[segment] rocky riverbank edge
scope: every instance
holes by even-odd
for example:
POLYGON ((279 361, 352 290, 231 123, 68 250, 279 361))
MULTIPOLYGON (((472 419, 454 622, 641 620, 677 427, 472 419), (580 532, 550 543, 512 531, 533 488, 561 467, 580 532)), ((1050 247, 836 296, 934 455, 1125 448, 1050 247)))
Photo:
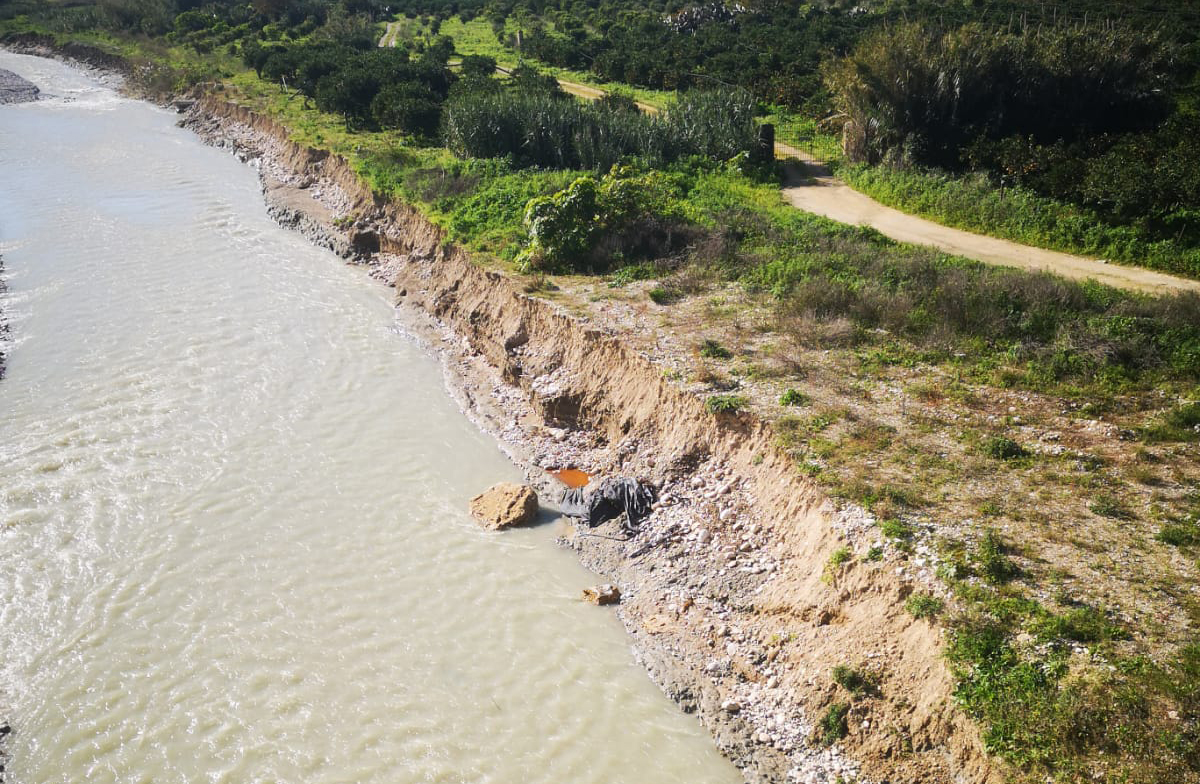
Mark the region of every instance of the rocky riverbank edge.
MULTIPOLYGON (((477 265, 415 209, 374 195, 344 159, 291 142, 287 130, 213 92, 194 103, 182 124, 258 169, 271 215, 314 242, 358 263, 397 293, 399 324, 441 356, 450 391, 469 416, 522 467, 544 502, 557 500, 557 486, 546 470, 562 467, 644 477, 662 487, 661 503, 636 536, 626 540, 614 523, 595 530, 566 530, 560 542, 577 551, 583 563, 618 585, 623 598, 617 612, 632 638, 634 652, 653 678, 685 711, 695 713, 749 782, 992 782, 1002 775, 984 753, 977 728, 952 705, 953 681, 940 657, 940 632, 903 611, 904 600, 915 590, 936 590, 930 568, 895 558, 867 513, 855 507, 836 508, 776 448, 769 427, 745 415, 713 414, 695 397, 673 386, 647 358, 627 349, 620 339, 525 291, 523 282, 477 265), (834 666, 850 666, 870 677, 870 692, 850 695, 830 676, 834 666), (843 564, 836 555, 845 550, 854 556, 843 564)), ((97 63, 44 47, 43 51, 97 67, 97 63)))

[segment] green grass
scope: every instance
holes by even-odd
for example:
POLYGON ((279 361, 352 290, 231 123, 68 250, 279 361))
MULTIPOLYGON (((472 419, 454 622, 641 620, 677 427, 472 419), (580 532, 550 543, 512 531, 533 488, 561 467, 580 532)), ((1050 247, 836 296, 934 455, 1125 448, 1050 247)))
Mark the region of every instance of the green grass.
POLYGON ((716 341, 711 339, 707 339, 702 342, 699 348, 700 357, 716 359, 730 359, 733 355, 731 351, 716 341))
POLYGON ((949 225, 1050 249, 1137 265, 1200 279, 1200 249, 1153 237, 1136 227, 1111 225, 1089 210, 1048 199, 1025 189, 1013 187, 1001 191, 982 176, 957 177, 944 173, 858 165, 838 167, 838 174, 852 186, 884 204, 949 225))
POLYGON ((715 395, 706 399, 705 404, 708 410, 713 413, 725 413, 732 414, 742 412, 749 404, 749 400, 745 396, 735 395, 715 395))
POLYGON ((932 618, 938 616, 944 608, 943 600, 928 594, 913 594, 905 601, 905 609, 915 618, 932 618))
POLYGON ((808 405, 811 400, 809 396, 793 388, 789 388, 779 397, 779 404, 783 406, 794 407, 798 407, 808 405))
POLYGON ((846 703, 837 702, 830 705, 818 722, 815 734, 816 741, 821 745, 828 746, 844 738, 848 733, 848 727, 847 718, 850 706, 846 703))
POLYGON ((837 684, 853 695, 857 695, 874 690, 874 679, 869 675, 858 669, 845 665, 836 665, 832 671, 832 678, 837 684))

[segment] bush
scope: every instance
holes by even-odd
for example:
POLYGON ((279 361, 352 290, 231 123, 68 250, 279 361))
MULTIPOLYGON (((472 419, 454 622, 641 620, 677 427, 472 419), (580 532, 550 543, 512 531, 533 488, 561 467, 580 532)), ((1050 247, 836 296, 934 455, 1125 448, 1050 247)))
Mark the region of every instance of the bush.
POLYGON ((915 618, 932 618, 940 614, 944 607, 943 600, 928 594, 913 594, 905 601, 905 609, 915 618))
POLYGON ((815 739, 820 745, 828 746, 844 738, 848 733, 848 726, 847 719, 849 711, 849 705, 845 703, 832 703, 819 721, 815 733, 815 739))
POLYGON ((778 403, 783 406, 806 406, 810 401, 809 396, 792 388, 788 388, 781 396, 778 403))
POLYGON ((627 261, 656 258, 676 248, 687 236, 681 213, 671 196, 670 189, 660 173, 635 175, 631 170, 615 168, 599 180, 591 176, 578 177, 565 189, 551 195, 531 199, 526 206, 524 222, 531 242, 517 259, 526 269, 591 271, 604 270, 615 257, 627 261))
POLYGON ((737 395, 715 395, 706 399, 705 403, 708 410, 713 413, 737 413, 743 410, 748 406, 749 402, 746 397, 737 395))
POLYGON ((702 343, 699 349, 700 356, 705 358, 720 359, 728 359, 732 357, 732 352, 713 339, 705 339, 702 343))
POLYGON ((997 436, 989 438, 983 443, 983 452, 988 456, 998 460, 1010 460, 1028 456, 1029 452, 1025 448, 1015 441, 1006 437, 997 436))

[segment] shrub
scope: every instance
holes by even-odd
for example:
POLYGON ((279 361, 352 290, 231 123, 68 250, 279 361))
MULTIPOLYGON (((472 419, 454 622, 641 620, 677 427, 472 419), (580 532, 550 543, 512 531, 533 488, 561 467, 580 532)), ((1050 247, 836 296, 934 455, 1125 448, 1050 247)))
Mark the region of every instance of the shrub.
POLYGON ((845 703, 832 703, 819 721, 815 733, 815 739, 819 744, 828 746, 844 738, 848 732, 848 726, 847 719, 849 711, 849 705, 845 703))
POLYGON ((834 550, 829 557, 828 564, 831 568, 836 568, 848 562, 852 559, 852 551, 847 547, 842 546, 834 550))
POLYGON ((716 359, 728 359, 732 357, 732 352, 713 339, 705 339, 699 348, 700 357, 716 359))
POLYGON ((835 683, 855 695, 870 690, 873 682, 868 675, 854 668, 844 665, 836 665, 832 671, 832 676, 835 683))
POLYGON ((531 241, 517 261, 527 269, 593 271, 607 267, 612 259, 656 258, 668 252, 686 237, 681 214, 662 175, 656 172, 636 175, 629 169, 615 168, 599 180, 592 176, 578 177, 565 189, 551 195, 533 198, 527 203, 524 220, 531 241))
POLYGON ((780 405, 785 406, 805 406, 811 401, 809 396, 793 388, 788 388, 781 396, 779 400, 780 405))
POLYGON ((656 304, 661 305, 667 305, 671 304, 679 299, 679 291, 662 286, 656 286, 648 291, 649 298, 656 304))
POLYGON ((1028 456, 1029 452, 1021 445, 1012 439, 1001 436, 994 436, 984 441, 982 448, 984 453, 988 456, 998 460, 1011 460, 1028 456))
POLYGON ((930 594, 913 594, 905 601, 905 609, 916 619, 936 617, 944 608, 944 601, 930 594))
POLYGON ((1020 574, 1017 566, 1008 559, 1006 555, 1008 547, 993 529, 987 529, 976 548, 973 559, 975 567, 981 576, 988 582, 995 584, 1005 583, 1020 574))
POLYGON ((748 406, 749 402, 746 397, 738 395, 715 395, 708 398, 705 402, 707 408, 710 412, 717 413, 737 413, 743 410, 748 406))

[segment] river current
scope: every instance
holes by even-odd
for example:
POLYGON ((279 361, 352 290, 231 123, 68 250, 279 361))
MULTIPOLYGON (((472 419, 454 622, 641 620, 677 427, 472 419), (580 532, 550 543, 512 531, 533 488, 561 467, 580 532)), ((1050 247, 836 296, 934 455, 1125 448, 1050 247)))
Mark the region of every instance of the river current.
POLYGON ((0 52, 0 64, 41 86, 43 101, 0 108, 0 251, 7 269, 8 374, 0 383, 0 717, 12 720, 10 784, 65 782, 269 782, 726 783, 741 780, 694 718, 684 715, 647 679, 613 613, 578 602, 580 589, 597 581, 554 543, 555 524, 498 534, 481 531, 465 513, 467 498, 496 481, 519 480, 518 470, 453 406, 436 361, 398 331, 386 289, 268 218, 254 173, 227 154, 204 146, 164 110, 120 97, 90 77, 56 62, 0 52))

